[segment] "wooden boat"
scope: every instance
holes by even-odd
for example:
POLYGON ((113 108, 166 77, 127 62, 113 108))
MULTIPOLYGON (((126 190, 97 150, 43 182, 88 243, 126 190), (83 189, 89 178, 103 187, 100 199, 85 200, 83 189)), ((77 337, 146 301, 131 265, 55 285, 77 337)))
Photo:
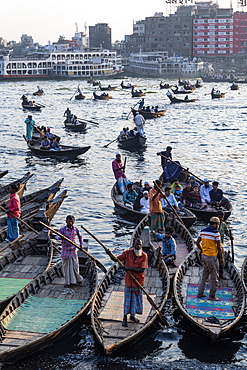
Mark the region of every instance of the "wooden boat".
POLYGON ((40 149, 40 145, 37 141, 33 141, 29 144, 25 136, 23 135, 24 138, 27 143, 28 147, 34 155, 36 155, 42 157, 51 157, 60 158, 65 157, 70 158, 74 158, 82 154, 83 154, 89 150, 91 146, 81 147, 75 147, 71 146, 59 145, 61 149, 61 150, 54 151, 56 150, 46 150, 40 149))
POLYGON ((113 98, 108 94, 105 94, 97 95, 94 91, 93 95, 95 100, 108 100, 113 98))
POLYGON ((184 89, 188 91, 192 91, 192 92, 196 90, 196 87, 194 85, 188 84, 184 84, 184 89))
POLYGON ((75 95, 75 100, 84 100, 85 98, 85 96, 84 95, 79 93, 80 94, 75 95))
POLYGON ((161 81, 159 87, 160 85, 160 89, 168 89, 174 86, 172 85, 171 85, 168 83, 162 84, 162 83, 161 81))
POLYGON ((63 335, 67 334, 81 323, 82 315, 87 313, 94 297, 97 284, 97 271, 94 262, 85 257, 82 251, 83 255, 79 258, 80 268, 80 272, 84 279, 82 285, 73 285, 70 290, 63 287, 64 283, 62 262, 59 262, 48 270, 39 275, 16 294, 0 316, 0 362, 13 363, 43 349, 53 343, 63 335))
POLYGON ((211 93, 212 100, 213 99, 220 98, 224 98, 225 97, 225 93, 215 92, 213 93, 211 93))
MULTIPOLYGON (((217 209, 209 205, 208 204, 207 208, 202 209, 185 206, 187 209, 194 213, 198 220, 207 223, 209 222, 210 218, 216 215, 216 213, 219 209, 217 209)), ((232 205, 228 199, 227 202, 225 206, 220 208, 221 209, 220 210, 224 211, 224 220, 225 220, 230 216, 232 209, 232 205)))
POLYGON ((139 97, 146 96, 146 94, 141 91, 132 91, 132 97, 139 97))
POLYGON ((179 86, 183 86, 187 84, 187 85, 191 83, 190 82, 185 80, 182 81, 179 77, 178 84, 179 86))
POLYGON ((185 91, 187 90, 177 90, 171 89, 171 91, 175 94, 186 94, 186 95, 191 93, 194 91, 189 90, 185 91))
MULTIPOLYGON (((21 217, 25 222, 32 223, 32 218, 35 213, 39 210, 40 206, 46 202, 51 202, 56 194, 60 189, 60 187, 64 179, 62 178, 49 187, 23 196, 24 195, 17 193, 20 197, 21 209, 21 217)), ((6 236, 5 234, 7 230, 7 216, 3 213, 0 218, 0 241, 3 242, 6 236)), ((1 204, 2 207, 6 209, 8 208, 9 198, 7 201, 1 204)), ((0 242, 0 250, 2 246, 0 242)), ((22 228, 22 225, 19 226, 22 228)), ((39 230, 39 224, 38 227, 39 230)))
POLYGON ((86 131, 85 130, 87 126, 87 122, 82 120, 78 119, 79 124, 74 124, 70 122, 67 122, 67 120, 64 121, 65 128, 69 130, 78 132, 82 131, 86 131))
POLYGON ((222 82, 233 82, 233 79, 229 78, 219 78, 212 76, 201 76, 202 80, 205 82, 217 82, 215 83, 222 82))
POLYGON ((195 102, 199 99, 194 98, 196 99, 190 99, 184 100, 186 99, 179 99, 175 97, 171 96, 168 95, 169 100, 170 98, 171 103, 188 103, 195 102))
POLYGON ((25 95, 24 94, 21 98, 22 102, 22 105, 23 109, 27 110, 36 111, 40 111, 42 107, 41 105, 38 105, 34 103, 35 104, 30 104, 30 103, 25 95))
POLYGON ((120 85, 122 88, 123 89, 130 89, 136 87, 136 85, 128 84, 129 85, 124 85, 124 84, 122 81, 120 85))
POLYGON ((111 86, 109 85, 108 87, 104 87, 100 86, 99 87, 101 91, 112 91, 117 89, 119 87, 117 86, 111 86))
POLYGON ((197 88, 201 88, 203 86, 200 80, 197 80, 195 84, 196 89, 197 88))
MULTIPOLYGON (((209 301, 206 297, 200 299, 196 298, 201 273, 203 269, 201 261, 201 254, 197 248, 192 251, 178 268, 174 278, 174 295, 176 302, 182 313, 195 327, 200 333, 208 337, 211 341, 215 341, 225 335, 230 329, 234 327, 241 318, 245 310, 245 291, 239 274, 236 268, 232 262, 229 254, 225 254, 224 280, 219 278, 219 286, 216 295, 221 301, 209 301)), ((208 288, 205 290, 207 295, 208 288)))
POLYGON ((239 90, 239 86, 236 84, 232 84, 230 87, 231 90, 239 90))
POLYGON ((138 150, 142 147, 145 146, 147 138, 138 134, 137 135, 128 139, 122 140, 121 141, 119 136, 118 139, 118 143, 119 147, 124 148, 122 149, 138 150))
POLYGON ((0 200, 1 204, 9 199, 10 193, 9 194, 10 186, 14 184, 18 186, 19 188, 19 189, 18 193, 20 197, 22 196, 25 189, 28 181, 33 175, 32 176, 30 172, 27 172, 23 177, 12 182, 6 185, 4 185, 0 187, 0 200))
MULTIPOLYGON (((11 243, 7 243, 1 250, 0 267, 0 284, 1 288, 0 303, 0 313, 17 292, 21 289, 31 280, 50 267, 53 253, 52 245, 47 231, 40 225, 39 221, 49 224, 65 198, 67 191, 65 190, 55 198, 46 204, 42 204, 36 212, 28 220, 24 218, 34 230, 39 231, 38 235, 25 226, 21 230, 21 235, 17 240, 11 243), (12 251, 10 247, 14 248, 12 251)), ((1 243, 2 248, 3 243, 1 243)))
POLYGON ((246 292, 247 290, 247 257, 246 257, 243 262, 241 270, 241 277, 242 283, 245 289, 246 292))
POLYGON ((7 173, 8 175, 8 170, 4 170, 6 171, 1 171, 0 174, 0 178, 4 177, 7 173))
MULTIPOLYGON (((117 183, 117 182, 113 185, 113 187, 111 191, 111 196, 116 212, 129 221, 136 223, 139 223, 146 215, 146 214, 134 209, 130 209, 130 208, 125 206, 124 203, 122 199, 122 194, 119 194, 117 183)), ((186 209, 180 215, 181 218, 187 228, 191 227, 195 222, 196 222, 197 218, 190 210, 186 209)), ((138 183, 134 183, 134 185, 135 189, 138 193, 141 188, 139 184, 138 183)), ((174 214, 169 214, 169 217, 172 218, 174 214)))
POLYGON ((140 110, 138 111, 133 108, 131 108, 133 115, 135 116, 137 113, 138 112, 146 119, 151 119, 159 117, 164 116, 166 112, 166 110, 161 110, 157 112, 149 112, 142 110, 140 110))
POLYGON ((39 90, 35 92, 32 94, 35 96, 41 96, 45 93, 44 92, 43 90, 39 90))
MULTIPOLYGON (((143 294, 144 308, 144 312, 140 319, 139 323, 129 323, 127 328, 122 327, 123 309, 124 285, 123 275, 116 262, 111 267, 100 283, 95 297, 92 302, 91 317, 92 328, 95 336, 106 354, 109 355, 125 347, 130 348, 131 343, 136 342, 148 329, 152 327, 159 317, 143 294), (119 279, 119 285, 117 282, 119 279)), ((146 272, 145 277, 144 287, 148 294, 154 299, 159 311, 162 311, 166 302, 169 290, 169 277, 168 270, 160 254, 155 249, 153 245, 148 240, 145 234, 150 232, 145 229, 143 234, 137 235, 143 237, 143 249, 148 255, 148 262, 149 266, 146 272)), ((130 245, 132 245, 133 237, 130 245)))

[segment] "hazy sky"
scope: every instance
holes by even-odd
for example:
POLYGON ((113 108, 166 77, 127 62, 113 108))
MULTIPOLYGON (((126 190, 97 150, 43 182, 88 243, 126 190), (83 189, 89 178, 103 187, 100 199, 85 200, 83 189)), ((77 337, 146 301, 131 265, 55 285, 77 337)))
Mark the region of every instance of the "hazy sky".
MULTIPOLYGON (((148 16, 152 16, 156 12, 163 12, 165 15, 169 13, 170 5, 166 4, 166 0, 154 0, 150 2, 137 0, 126 0, 122 1, 112 0, 66 0, 27 0, 23 1, 19 0, 2 1, 1 7, 0 24, 0 36, 9 41, 12 40, 19 42, 21 34, 26 34, 33 37, 35 42, 46 45, 49 40, 52 42, 57 41, 59 36, 62 35, 69 39, 73 36, 76 30, 75 22, 77 23, 79 31, 84 31, 84 25, 94 25, 97 23, 108 23, 112 30, 112 40, 122 40, 125 34, 131 34, 133 27, 133 21, 141 20, 148 16)), ((220 7, 229 7, 231 0, 218 0, 220 7)), ((233 5, 236 10, 237 0, 233 0, 233 5)), ((189 5, 192 2, 188 0, 189 5)))

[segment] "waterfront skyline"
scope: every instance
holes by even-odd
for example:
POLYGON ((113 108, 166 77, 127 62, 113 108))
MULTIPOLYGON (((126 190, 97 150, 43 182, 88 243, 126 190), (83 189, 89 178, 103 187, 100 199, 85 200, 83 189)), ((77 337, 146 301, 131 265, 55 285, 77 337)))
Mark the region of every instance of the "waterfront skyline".
MULTIPOLYGON (((39 1, 35 0, 26 0, 25 4, 15 0, 10 0, 4 3, 3 9, 6 16, 1 19, 0 30, 0 37, 9 41, 13 41, 20 42, 20 38, 23 33, 33 37, 33 41, 45 45, 49 41, 56 42, 61 35, 70 40, 76 31, 76 25, 77 23, 79 33, 85 31, 85 26, 88 35, 88 27, 100 23, 107 23, 112 30, 112 42, 124 40, 124 35, 132 34, 133 28, 133 22, 144 19, 149 16, 153 16, 155 12, 163 12, 164 15, 168 15, 174 8, 167 4, 165 0, 154 0, 151 7, 144 7, 142 2, 134 2, 130 0, 125 0, 123 5, 112 0, 108 0, 107 4, 102 2, 97 2, 94 7, 89 3, 85 10, 85 3, 78 0, 72 0, 68 3, 61 3, 61 1, 55 0, 50 1, 46 0, 39 1)), ((230 0, 218 0, 220 7, 229 7, 231 2, 230 0)), ((237 0, 232 0, 234 11, 242 9, 237 7, 237 0)))

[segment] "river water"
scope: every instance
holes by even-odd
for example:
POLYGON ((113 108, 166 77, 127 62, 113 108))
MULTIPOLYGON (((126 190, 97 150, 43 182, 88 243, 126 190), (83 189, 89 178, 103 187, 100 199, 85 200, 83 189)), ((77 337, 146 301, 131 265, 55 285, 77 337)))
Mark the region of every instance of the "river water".
MULTIPOLYGON (((130 108, 139 100, 131 97, 130 91, 120 89, 110 92, 114 99, 107 101, 93 101, 92 96, 93 88, 88 85, 86 81, 80 81, 80 88, 86 97, 84 101, 70 100, 76 89, 78 82, 70 80, 64 81, 38 81, 46 94, 40 97, 32 97, 38 83, 32 81, 0 82, 1 116, 1 160, 0 170, 9 170, 9 174, 1 180, 2 185, 30 171, 35 175, 28 183, 27 192, 31 192, 50 185, 60 178, 64 177, 63 189, 68 189, 68 196, 53 220, 53 225, 57 228, 64 224, 66 215, 73 214, 76 218, 76 226, 83 224, 114 252, 118 253, 127 248, 134 225, 123 220, 114 213, 110 193, 114 180, 111 168, 111 163, 118 148, 115 142, 104 149, 104 145, 116 138, 123 127, 133 127, 133 122, 130 108), (48 126, 60 137, 63 144, 82 146, 90 144, 92 149, 72 162, 41 159, 31 155, 22 136, 25 132, 24 120, 29 112, 22 111, 20 97, 24 94, 46 107, 40 112, 32 112, 36 124, 48 126), (99 122, 99 125, 89 124, 85 134, 65 132, 63 125, 63 113, 68 106, 77 117, 99 122)), ((228 83, 214 84, 205 82, 202 88, 193 93, 199 99, 196 103, 182 104, 170 104, 165 94, 167 90, 159 90, 159 80, 134 78, 129 80, 147 93, 145 99, 145 105, 159 105, 160 109, 167 109, 166 116, 146 122, 147 148, 141 153, 121 150, 123 157, 127 157, 127 177, 131 180, 154 181, 161 173, 160 158, 155 155, 169 145, 173 146, 173 160, 178 160, 200 178, 207 177, 211 180, 218 180, 222 189, 233 205, 233 211, 229 221, 233 230, 236 264, 239 271, 246 252, 247 235, 246 230, 246 157, 245 152, 247 136, 247 86, 242 84, 239 91, 231 91, 228 83), (210 94, 212 87, 218 88, 226 94, 225 98, 212 100, 210 94)), ((173 310, 167 313, 171 328, 153 332, 136 346, 132 346, 120 357, 107 358, 103 356, 94 341, 89 325, 83 325, 74 335, 62 339, 52 347, 35 356, 10 367, 12 369, 141 369, 235 369, 247 368, 247 326, 243 319, 230 337, 215 344, 210 344, 195 334, 191 326, 180 315, 175 306, 173 310)), ((108 267, 112 264, 102 249, 94 240, 90 240, 89 245, 91 253, 108 267)), ((102 85, 120 85, 121 79, 105 80, 102 85)), ((203 224, 198 223, 191 231, 195 237, 203 224)))

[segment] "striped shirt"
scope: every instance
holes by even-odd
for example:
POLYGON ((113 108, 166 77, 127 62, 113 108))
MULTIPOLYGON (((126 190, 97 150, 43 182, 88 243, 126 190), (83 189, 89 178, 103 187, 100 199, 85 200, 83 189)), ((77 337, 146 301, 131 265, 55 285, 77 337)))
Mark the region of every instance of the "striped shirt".
POLYGON ((220 235, 219 231, 215 229, 211 226, 209 226, 204 229, 202 229, 199 236, 201 237, 202 241, 201 245, 202 247, 202 254, 208 256, 212 257, 217 256, 218 252, 217 241, 220 241, 220 235))
MULTIPOLYGON (((63 226, 59 231, 59 233, 63 235, 69 239, 74 242, 76 242, 76 236, 77 234, 79 241, 81 247, 82 245, 82 238, 78 228, 73 226, 72 229, 71 229, 66 226, 63 226)), ((62 245, 61 258, 63 259, 67 259, 71 256, 73 258, 77 258, 77 252, 76 247, 71 244, 65 240, 62 239, 62 245)), ((57 239, 60 237, 56 237, 57 239)))

